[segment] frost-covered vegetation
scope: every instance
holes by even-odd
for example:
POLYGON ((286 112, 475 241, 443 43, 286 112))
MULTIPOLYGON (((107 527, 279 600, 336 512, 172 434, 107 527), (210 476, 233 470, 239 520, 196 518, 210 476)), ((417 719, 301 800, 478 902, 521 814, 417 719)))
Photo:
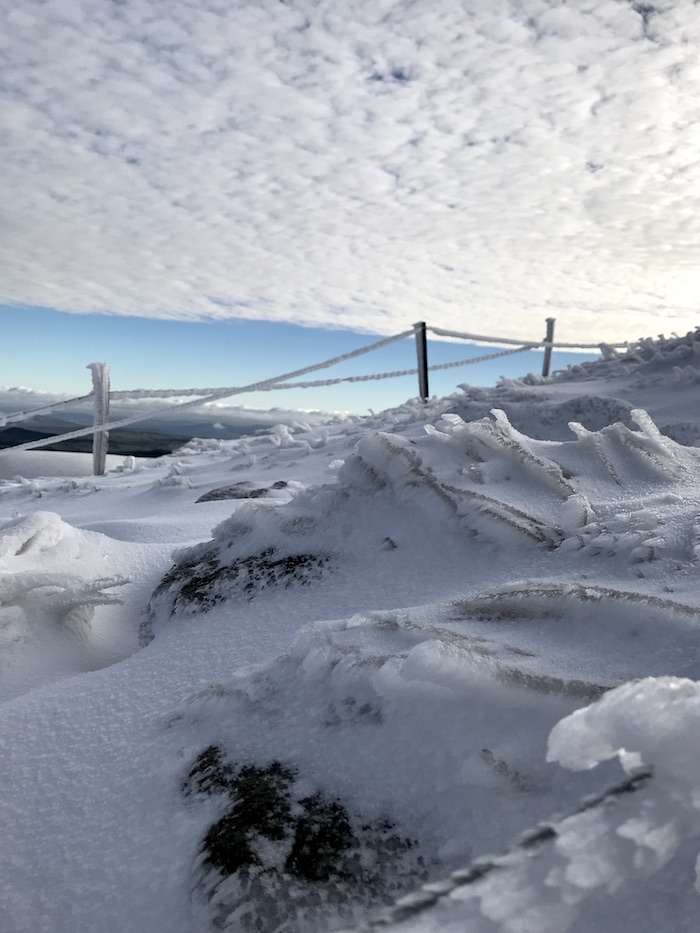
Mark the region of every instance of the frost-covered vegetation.
POLYGON ((634 931, 668 933, 700 927, 695 867, 700 849, 700 763, 695 739, 700 711, 700 468, 696 333, 685 338, 652 342, 543 381, 533 377, 400 408, 355 422, 289 429, 235 441, 196 440, 158 462, 128 462, 104 478, 17 478, 0 484, 5 517, 0 526, 2 821, 6 842, 0 849, 0 908, 7 933, 146 930, 313 933, 338 929, 413 931, 634 931))

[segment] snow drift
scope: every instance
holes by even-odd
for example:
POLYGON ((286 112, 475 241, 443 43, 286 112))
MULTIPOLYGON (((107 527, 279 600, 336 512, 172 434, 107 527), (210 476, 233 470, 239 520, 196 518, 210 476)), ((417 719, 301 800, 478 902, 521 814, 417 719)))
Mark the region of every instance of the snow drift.
POLYGON ((0 743, 0 823, 13 844, 0 847, 0 905, 3 933, 252 930, 294 933, 339 929, 415 931, 636 931, 662 933, 697 929, 700 919, 696 872, 700 843, 696 742, 699 671, 700 452, 697 448, 697 335, 652 343, 544 382, 534 378, 429 401, 343 424, 289 427, 232 442, 201 440, 148 465, 129 460, 105 478, 17 478, 0 483, 5 515, 0 526, 0 743))

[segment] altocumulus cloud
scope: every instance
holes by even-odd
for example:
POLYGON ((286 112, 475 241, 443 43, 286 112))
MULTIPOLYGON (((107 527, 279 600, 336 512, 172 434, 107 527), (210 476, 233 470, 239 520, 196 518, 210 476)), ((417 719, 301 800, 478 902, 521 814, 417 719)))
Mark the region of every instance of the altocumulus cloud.
POLYGON ((76 312, 100 311, 188 319, 244 316, 390 333, 421 317, 443 326, 481 325, 490 333, 538 338, 544 313, 557 315, 562 339, 616 339, 696 324, 700 230, 700 62, 700 8, 691 0, 488 0, 110 0, 1 0, 2 97, 0 111, 2 210, 0 298, 76 312))

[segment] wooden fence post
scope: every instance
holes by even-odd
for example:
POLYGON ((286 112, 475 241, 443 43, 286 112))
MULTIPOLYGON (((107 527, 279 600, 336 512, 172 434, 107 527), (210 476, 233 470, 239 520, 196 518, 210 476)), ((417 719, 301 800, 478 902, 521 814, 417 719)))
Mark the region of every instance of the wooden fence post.
POLYGON ((546 323, 547 327, 545 340, 542 373, 542 377, 548 377, 550 374, 550 370, 552 351, 552 346, 554 335, 555 318, 547 318, 546 323))
POLYGON ((92 373, 94 404, 93 462, 93 475, 100 476, 105 475, 109 433, 103 430, 103 426, 108 422, 109 412, 110 377, 109 364, 96 362, 85 367, 91 369, 92 373))
POLYGON ((423 401, 427 401, 429 396, 428 375, 428 366, 427 347, 426 326, 425 322, 419 322, 414 325, 418 366, 419 395, 423 401))

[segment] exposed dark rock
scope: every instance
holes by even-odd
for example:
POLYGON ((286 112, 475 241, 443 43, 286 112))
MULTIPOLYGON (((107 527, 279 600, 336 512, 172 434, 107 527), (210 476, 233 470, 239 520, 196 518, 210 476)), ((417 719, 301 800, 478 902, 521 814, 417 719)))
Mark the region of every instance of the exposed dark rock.
POLYGON ((192 768, 184 784, 183 789, 186 794, 195 793, 203 793, 207 794, 224 792, 230 789, 234 771, 231 765, 222 758, 221 750, 215 746, 210 746, 200 754, 192 768))
POLYGON ((329 559, 313 554, 278 555, 277 548, 270 547, 258 554, 235 560, 230 564, 223 563, 221 551, 215 551, 208 557, 181 561, 168 572, 154 592, 154 598, 163 592, 175 590, 174 610, 193 604, 204 611, 225 600, 235 596, 251 599, 260 591, 272 586, 285 588, 293 584, 304 585, 319 578, 329 559))
POLYGON ((330 801, 318 793, 299 802, 304 812, 297 822, 293 845, 285 864, 285 871, 307 881, 330 881, 334 875, 348 876, 342 867, 343 853, 352 849, 356 843, 345 808, 337 801, 330 801))
POLYGON ((245 766, 230 779, 229 788, 234 803, 230 809, 207 833, 203 846, 208 863, 226 876, 231 875, 243 868, 255 866, 264 867, 264 863, 254 844, 261 839, 282 842, 289 834, 293 823, 291 811, 290 788, 294 779, 294 774, 276 761, 266 767, 245 766))
POLYGON ((196 501, 197 503, 231 499, 249 499, 260 498, 268 496, 271 490, 279 490, 287 487, 288 483, 285 481, 278 481, 274 483, 269 487, 255 487, 250 483, 246 481, 210 490, 199 497, 196 501))
POLYGON ((227 919, 235 913, 237 930, 276 930, 282 922, 286 930, 306 930, 306 924, 330 908, 337 914, 356 911, 358 907, 389 902, 405 888, 426 878, 423 863, 412 840, 399 834, 390 820, 363 821, 352 815, 341 801, 319 790, 301 797, 297 771, 276 760, 264 765, 231 763, 217 746, 210 746, 198 756, 182 788, 188 796, 219 794, 230 799, 224 815, 207 831, 202 844, 202 890, 212 901, 213 923, 217 929, 227 929, 227 919))
MULTIPOLYGON (((142 620, 140 638, 142 644, 147 644, 153 637, 155 616, 168 617, 177 612, 207 611, 228 599, 249 601, 267 588, 274 587, 285 589, 294 586, 307 586, 320 580, 331 567, 332 561, 329 556, 310 553, 281 553, 276 547, 269 547, 259 553, 246 556, 237 556, 242 548, 233 548, 233 529, 231 529, 232 542, 227 548, 213 542, 205 546, 199 545, 182 553, 176 563, 165 575, 151 596, 142 620)), ((245 538, 250 529, 241 525, 241 537, 245 538)))

